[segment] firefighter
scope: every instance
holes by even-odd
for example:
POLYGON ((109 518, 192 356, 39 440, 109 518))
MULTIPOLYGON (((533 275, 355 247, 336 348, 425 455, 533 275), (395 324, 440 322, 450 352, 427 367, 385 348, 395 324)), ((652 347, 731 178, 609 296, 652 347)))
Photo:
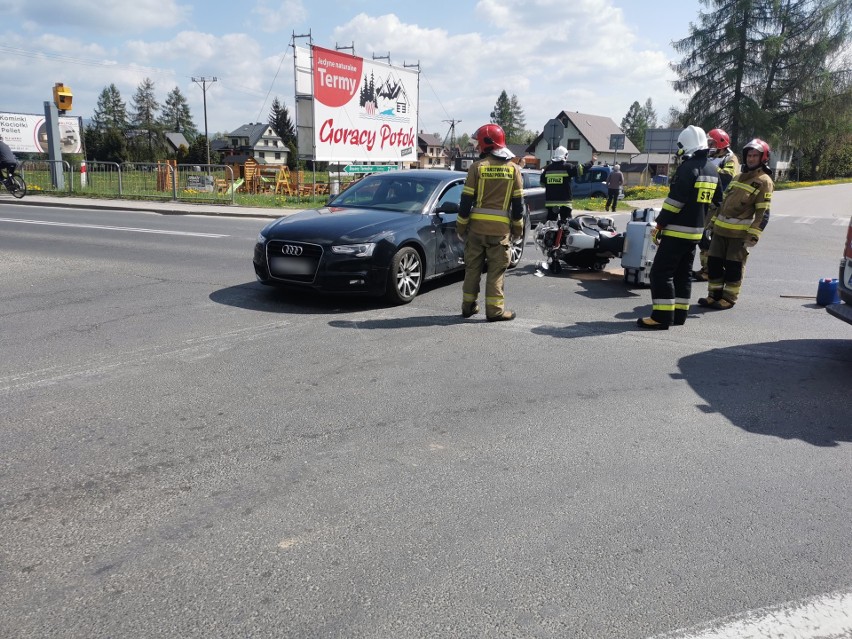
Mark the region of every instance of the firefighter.
POLYGON ((700 305, 717 310, 726 310, 732 308, 738 300, 749 250, 756 245, 769 221, 771 200, 774 186, 769 165, 770 146, 765 141, 755 138, 744 146, 742 154, 742 164, 746 168, 732 180, 726 190, 723 203, 712 219, 712 238, 708 252, 708 296, 698 300, 700 305))
POLYGON ((703 129, 690 124, 678 136, 678 156, 681 160, 671 182, 669 193, 656 220, 656 227, 653 232, 654 242, 658 241, 659 245, 650 273, 650 280, 652 299, 652 312, 650 317, 638 319, 639 328, 665 330, 671 325, 682 325, 686 322, 691 292, 691 270, 697 245, 702 236, 707 207, 721 201, 721 191, 718 187, 718 170, 708 157, 707 137, 703 129))
POLYGON ((504 306, 504 275, 509 263, 511 242, 523 236, 524 226, 523 182, 519 166, 510 160, 515 156, 506 146, 504 130, 494 123, 481 126, 473 136, 480 152, 480 159, 470 167, 461 196, 457 224, 457 233, 464 244, 465 276, 463 286, 462 317, 468 318, 479 312, 478 298, 483 267, 487 261, 485 295, 486 317, 487 321, 507 321, 515 318, 515 313, 504 306))
POLYGON ((569 152, 565 147, 559 146, 553 152, 550 163, 545 166, 540 177, 540 185, 545 187, 545 206, 548 212, 547 221, 558 221, 562 224, 572 217, 573 204, 572 199, 572 180, 581 177, 586 169, 593 164, 595 157, 585 165, 572 165, 567 162, 569 152))
MULTIPOLYGON (((730 139, 727 133, 721 128, 717 128, 708 132, 708 143, 711 160, 718 168, 719 172, 720 187, 723 193, 734 176, 740 172, 740 164, 736 155, 730 148, 730 139)), ((699 258, 701 269, 692 273, 693 279, 700 282, 707 281, 707 251, 709 247, 711 232, 709 222, 715 212, 711 209, 708 216, 705 232, 699 245, 699 258)))

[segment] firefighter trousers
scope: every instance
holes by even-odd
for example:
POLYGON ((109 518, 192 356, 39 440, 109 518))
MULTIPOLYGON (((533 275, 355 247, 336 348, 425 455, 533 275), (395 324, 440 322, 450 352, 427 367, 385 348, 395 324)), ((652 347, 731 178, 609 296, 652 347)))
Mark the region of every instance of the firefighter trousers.
POLYGON ((749 251, 745 245, 745 238, 727 238, 714 233, 708 252, 707 266, 708 282, 708 298, 716 300, 725 299, 732 304, 736 302, 740 292, 745 269, 745 265, 749 255, 749 251))
POLYGON ((510 260, 510 242, 509 235, 497 236, 482 235, 468 231, 464 250, 465 270, 462 311, 464 312, 473 308, 478 298, 483 267, 487 266, 485 292, 486 316, 490 318, 501 316, 504 311, 504 276, 510 260))
POLYGON ((650 272, 650 283, 652 298, 652 308, 651 319, 666 325, 685 323, 688 311, 692 285, 691 275, 697 241, 663 235, 650 272))

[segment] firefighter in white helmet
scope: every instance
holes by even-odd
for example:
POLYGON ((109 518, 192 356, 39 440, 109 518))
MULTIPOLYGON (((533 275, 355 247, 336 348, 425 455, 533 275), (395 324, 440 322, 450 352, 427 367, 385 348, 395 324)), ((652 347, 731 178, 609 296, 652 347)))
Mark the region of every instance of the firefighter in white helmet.
POLYGON ((707 207, 721 201, 721 192, 718 186, 718 169, 708 158, 707 136, 703 129, 689 125, 678 136, 678 156, 683 157, 672 179, 668 195, 656 220, 654 239, 660 243, 650 273, 650 280, 652 299, 652 312, 650 317, 640 318, 637 323, 643 329, 667 329, 672 325, 683 325, 687 318, 692 287, 691 271, 697 245, 703 234, 707 207))
POLYGON ((568 162, 569 152, 565 147, 559 146, 552 153, 551 160, 542 171, 539 184, 545 188, 545 206, 548 212, 547 219, 563 223, 572 217, 573 204, 572 199, 572 180, 581 177, 586 169, 590 168, 595 158, 584 165, 573 165, 568 162))

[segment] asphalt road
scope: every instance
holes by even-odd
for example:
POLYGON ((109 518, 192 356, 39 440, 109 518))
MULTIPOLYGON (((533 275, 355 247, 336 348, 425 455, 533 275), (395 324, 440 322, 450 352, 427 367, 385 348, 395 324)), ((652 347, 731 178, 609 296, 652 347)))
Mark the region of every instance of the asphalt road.
MULTIPOLYGON (((852 420, 850 416, 852 329, 813 303, 819 278, 836 276, 852 200, 852 185, 776 193, 773 220, 749 262, 741 300, 730 312, 695 309, 686 325, 666 332, 640 332, 634 319, 650 311, 650 292, 625 286, 615 261, 607 273, 537 277, 534 246, 507 279, 507 298, 520 317, 508 324, 460 319, 460 277, 431 284, 410 306, 388 307, 375 301, 280 293, 254 283, 251 249, 263 220, 21 206, 0 201, 0 634, 4 637, 577 637, 604 638, 692 637, 760 610, 825 596, 843 602, 852 589, 852 420)), ((839 614, 823 608, 809 616, 817 637, 839 614)))

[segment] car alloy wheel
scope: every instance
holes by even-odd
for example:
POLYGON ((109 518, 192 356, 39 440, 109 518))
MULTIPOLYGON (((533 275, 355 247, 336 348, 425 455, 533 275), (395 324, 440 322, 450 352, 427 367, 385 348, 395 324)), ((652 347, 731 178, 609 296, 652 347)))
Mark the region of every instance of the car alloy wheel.
POLYGON ((394 256, 391 262, 387 292, 387 297, 392 303, 401 304, 410 302, 418 294, 423 278, 423 264, 419 253, 413 247, 402 247, 394 256))
POLYGON ((524 231, 522 237, 510 244, 510 257, 508 267, 510 269, 515 268, 521 261, 524 251, 530 223, 528 215, 525 215, 524 222, 524 231))

